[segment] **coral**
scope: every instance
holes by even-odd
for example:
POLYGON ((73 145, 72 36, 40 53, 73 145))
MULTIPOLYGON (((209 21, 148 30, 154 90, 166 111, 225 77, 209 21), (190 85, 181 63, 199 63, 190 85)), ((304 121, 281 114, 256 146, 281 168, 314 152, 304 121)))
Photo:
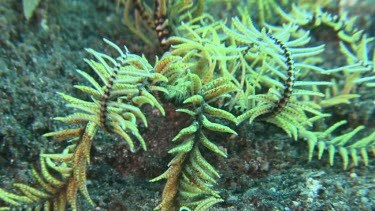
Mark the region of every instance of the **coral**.
POLYGON ((349 167, 350 159, 355 167, 362 161, 366 167, 369 163, 369 152, 375 149, 374 132, 360 133, 367 130, 366 125, 358 124, 345 131, 336 132, 348 120, 328 120, 336 114, 328 108, 354 102, 363 96, 360 86, 374 87, 374 59, 369 59, 368 45, 372 40, 361 30, 354 27, 356 18, 348 18, 347 14, 333 15, 314 5, 311 11, 283 1, 281 6, 272 0, 257 4, 260 13, 258 25, 254 24, 250 8, 257 2, 249 1, 244 9, 238 9, 239 16, 223 22, 210 14, 210 5, 215 3, 203 0, 191 1, 181 1, 155 0, 153 20, 151 7, 145 1, 117 1, 125 5, 124 14, 125 25, 148 45, 155 45, 153 40, 157 38, 164 53, 152 66, 147 58, 130 53, 126 47, 124 53, 114 42, 103 40, 119 54, 116 58, 89 48, 85 50, 95 59, 84 59, 95 74, 91 75, 81 69, 76 72, 87 81, 88 85, 74 85, 77 89, 88 95, 90 101, 58 92, 67 103, 66 108, 73 108, 73 114, 54 119, 67 123, 72 127, 43 135, 59 140, 67 145, 60 154, 40 153, 40 164, 32 170, 36 185, 15 183, 16 192, 0 189, 0 198, 7 204, 2 210, 25 207, 40 209, 64 210, 67 204, 74 210, 79 210, 78 195, 82 194, 91 206, 96 206, 87 189, 87 171, 91 158, 91 148, 98 130, 116 134, 124 139, 132 153, 141 148, 147 151, 147 145, 139 129, 140 125, 148 128, 147 115, 142 110, 146 104, 157 109, 162 115, 166 115, 164 102, 173 103, 179 113, 185 114, 189 123, 171 140, 177 144, 167 152, 174 155, 165 172, 150 181, 155 182, 166 179, 161 201, 155 210, 204 210, 224 200, 219 191, 214 189, 221 173, 207 160, 208 155, 226 157, 227 153, 216 143, 229 139, 229 135, 242 136, 245 130, 251 130, 255 122, 270 123, 280 128, 294 140, 304 141, 308 152, 308 161, 312 160, 316 148, 319 160, 327 150, 329 163, 333 165, 337 152, 341 157, 344 171, 349 167), (318 29, 331 30, 338 42, 339 50, 346 61, 337 66, 326 65, 322 54, 327 48, 325 44, 313 45, 310 30, 318 29), (271 20, 272 14, 279 14, 284 24, 271 20), (146 37, 143 30, 155 31, 155 38, 146 37), (292 7, 289 13, 281 9, 284 4, 292 7), (130 15, 132 7, 135 12, 134 21, 130 15))

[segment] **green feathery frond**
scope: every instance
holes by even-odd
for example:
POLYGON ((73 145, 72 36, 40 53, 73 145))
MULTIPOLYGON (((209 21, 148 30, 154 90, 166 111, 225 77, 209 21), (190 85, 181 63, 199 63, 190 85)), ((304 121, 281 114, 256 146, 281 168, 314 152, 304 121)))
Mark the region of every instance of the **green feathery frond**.
POLYGON ((146 151, 146 144, 138 129, 139 119, 147 128, 147 120, 141 109, 141 105, 148 104, 155 107, 164 115, 164 109, 152 93, 158 91, 168 94, 167 90, 158 84, 169 82, 167 78, 160 73, 154 72, 154 68, 149 64, 145 58, 127 52, 122 52, 118 46, 107 40, 103 40, 120 54, 117 59, 90 49, 86 50, 97 59, 84 60, 95 72, 100 81, 96 80, 86 72, 80 70, 76 71, 87 80, 90 85, 75 85, 76 88, 90 95, 92 101, 87 101, 58 92, 67 102, 66 106, 76 109, 74 113, 65 117, 58 117, 54 119, 71 124, 84 125, 77 128, 48 133, 43 136, 48 137, 54 137, 59 140, 73 143, 61 154, 40 154, 41 175, 33 170, 34 177, 44 190, 39 190, 27 185, 16 183, 15 187, 24 195, 11 194, 1 189, 0 198, 13 207, 23 206, 36 207, 44 206, 45 211, 53 206, 55 210, 64 210, 67 202, 73 210, 77 210, 78 190, 91 205, 95 205, 87 189, 86 171, 90 162, 90 152, 96 131, 100 128, 107 132, 119 134, 128 144, 131 151, 135 151, 134 137, 138 140, 142 148, 146 151), (48 172, 50 168, 60 174, 61 179, 56 178, 48 172))
POLYGON ((352 99, 356 99, 360 97, 360 94, 355 94, 345 93, 341 92, 344 90, 339 91, 338 83, 334 79, 332 80, 333 84, 331 87, 327 87, 325 91, 325 95, 322 100, 321 98, 313 100, 318 103, 322 108, 326 108, 339 105, 342 104, 349 104, 354 100, 352 99))
MULTIPOLYGON (((40 173, 36 168, 32 168, 31 173, 36 182, 35 186, 18 183, 12 184, 17 191, 16 193, 10 192, 0 189, 0 199, 7 203, 9 207, 1 207, 2 210, 21 210, 25 208, 37 210, 64 210, 68 201, 68 190, 73 172, 73 167, 72 163, 73 159, 73 151, 76 145, 70 145, 60 154, 40 154, 40 173), (53 174, 49 172, 54 172, 53 174)), ((73 210, 77 210, 75 204, 69 202, 73 210)), ((85 195, 91 204, 93 203, 88 195, 85 195)), ((77 131, 78 136, 81 132, 77 131)), ((73 133, 69 134, 73 136, 73 133)))
POLYGON ((149 64, 145 58, 126 52, 122 52, 118 46, 108 40, 104 40, 121 55, 115 59, 107 55, 98 52, 91 49, 86 50, 97 59, 95 60, 85 60, 99 77, 104 86, 100 85, 94 78, 85 72, 77 70, 78 73, 88 80, 91 86, 76 85, 75 87, 92 96, 92 101, 86 101, 60 93, 59 94, 69 103, 65 106, 74 108, 78 111, 69 116, 54 118, 58 120, 73 124, 81 124, 90 121, 95 123, 108 132, 113 132, 123 137, 129 145, 131 150, 134 151, 134 144, 130 134, 137 138, 143 149, 146 149, 146 145, 137 128, 137 123, 136 119, 140 119, 147 128, 147 121, 145 116, 140 109, 141 105, 147 104, 157 107, 164 116, 164 109, 154 96, 150 93, 154 90, 166 92, 168 91, 156 84, 168 82, 168 79, 161 74, 153 71, 153 67, 149 64))
POLYGON ((317 132, 305 132, 301 134, 307 140, 309 148, 309 161, 311 161, 316 147, 319 161, 322 158, 325 151, 328 151, 328 157, 330 165, 334 165, 334 159, 337 152, 342 159, 343 163, 343 169, 345 170, 349 167, 350 158, 355 166, 358 166, 361 157, 364 165, 368 166, 369 160, 368 151, 372 151, 375 147, 375 132, 372 133, 360 139, 352 139, 357 136, 361 130, 365 129, 365 126, 361 125, 350 131, 338 136, 334 136, 333 133, 338 128, 343 125, 347 123, 346 119, 336 123, 329 127, 325 131, 317 132))
POLYGON ((280 8, 278 8, 277 12, 286 22, 291 23, 297 24, 302 27, 311 29, 323 26, 327 26, 333 29, 339 39, 347 43, 353 43, 359 41, 364 33, 362 31, 355 27, 358 17, 348 17, 347 11, 339 15, 334 15, 328 12, 323 10, 320 6, 315 7, 314 11, 310 11, 299 8, 296 4, 293 4, 291 12, 287 13, 280 8))
POLYGON ((197 76, 192 74, 189 78, 195 80, 192 84, 193 95, 184 100, 184 104, 190 105, 188 109, 178 109, 177 111, 186 113, 192 116, 194 120, 191 125, 183 129, 174 137, 172 141, 181 143, 168 152, 177 154, 169 164, 168 170, 161 175, 151 180, 153 182, 163 179, 167 179, 167 183, 163 191, 162 202, 155 208, 163 210, 172 210, 181 207, 189 207, 195 210, 205 210, 217 203, 223 201, 213 187, 220 175, 208 161, 204 157, 201 151, 205 148, 222 156, 226 157, 226 154, 214 143, 207 136, 206 131, 212 131, 228 133, 237 135, 237 133, 229 127, 214 121, 214 119, 219 118, 229 120, 235 122, 236 118, 231 113, 208 104, 208 101, 217 98, 221 95, 234 91, 223 86, 232 84, 229 81, 219 78, 203 85, 197 76), (202 87, 200 90, 196 87, 202 87))
MULTIPOLYGON (((315 83, 305 84, 296 81, 297 73, 297 66, 299 71, 314 70, 320 72, 325 72, 320 68, 305 64, 301 62, 303 58, 317 55, 323 51, 324 46, 310 47, 303 47, 310 39, 307 33, 300 37, 295 39, 291 39, 294 29, 291 24, 284 28, 276 30, 273 34, 266 33, 266 29, 260 31, 255 27, 250 18, 243 23, 237 18, 232 19, 233 27, 230 28, 223 25, 223 30, 230 37, 237 42, 237 45, 244 45, 248 46, 244 52, 244 57, 250 65, 246 71, 246 75, 253 78, 247 81, 247 90, 243 91, 239 97, 237 106, 242 112, 237 118, 238 124, 248 119, 251 124, 256 118, 274 124, 282 128, 288 135, 297 139, 298 135, 298 130, 308 130, 305 128, 313 123, 309 122, 310 115, 324 116, 319 105, 311 101, 301 101, 302 97, 310 96, 323 97, 322 93, 308 89, 298 89, 294 90, 295 84, 298 86, 307 86, 315 83), (256 94, 257 86, 262 89, 268 89, 268 93, 262 93, 256 94), (260 71, 255 72, 254 69, 259 66, 260 71), (286 70, 286 75, 282 72, 286 70)), ((321 82, 315 82, 317 85, 321 82)))

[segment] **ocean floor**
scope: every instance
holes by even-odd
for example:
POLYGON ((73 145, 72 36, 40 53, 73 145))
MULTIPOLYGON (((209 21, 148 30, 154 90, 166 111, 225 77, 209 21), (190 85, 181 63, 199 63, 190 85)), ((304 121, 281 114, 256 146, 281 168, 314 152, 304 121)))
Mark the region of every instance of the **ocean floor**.
MULTIPOLYGON (((30 19, 25 20, 21 1, 1 0, 0 7, 0 187, 11 191, 13 182, 27 182, 31 178, 29 168, 37 162, 39 152, 59 152, 64 146, 42 137, 43 134, 66 127, 63 123, 54 121, 53 117, 67 115, 72 111, 64 106, 65 102, 55 92, 61 92, 76 96, 83 94, 74 89, 73 85, 85 82, 74 69, 89 70, 83 59, 89 56, 84 48, 90 48, 105 52, 109 50, 101 39, 106 38, 120 45, 126 45, 132 53, 145 54, 152 62, 160 51, 157 47, 146 46, 127 29, 123 22, 122 12, 116 8, 116 1, 94 0, 46 0, 41 2, 30 19)), ((228 152, 228 159, 213 155, 207 159, 213 162, 221 175, 217 187, 225 202, 216 205, 211 210, 229 211, 242 210, 375 210, 375 159, 371 158, 369 166, 350 167, 343 171, 340 157, 336 156, 335 165, 330 167, 327 158, 320 161, 315 158, 312 162, 308 162, 307 144, 302 141, 293 141, 277 127, 260 122, 250 126, 242 126, 240 133, 244 136, 234 137, 221 137, 220 146, 228 152)), ((155 113, 150 107, 144 109, 148 115, 149 127, 140 130, 148 145, 148 151, 130 152, 125 142, 117 136, 100 131, 96 137, 93 147, 91 164, 87 173, 89 194, 100 210, 151 210, 160 202, 164 181, 152 183, 148 181, 164 172, 172 156, 166 152, 174 145, 170 141, 181 129, 187 125, 185 116, 176 113, 173 104, 163 102, 167 115, 164 117, 155 113)), ((93 210, 82 196, 80 199, 82 210, 93 210)))

